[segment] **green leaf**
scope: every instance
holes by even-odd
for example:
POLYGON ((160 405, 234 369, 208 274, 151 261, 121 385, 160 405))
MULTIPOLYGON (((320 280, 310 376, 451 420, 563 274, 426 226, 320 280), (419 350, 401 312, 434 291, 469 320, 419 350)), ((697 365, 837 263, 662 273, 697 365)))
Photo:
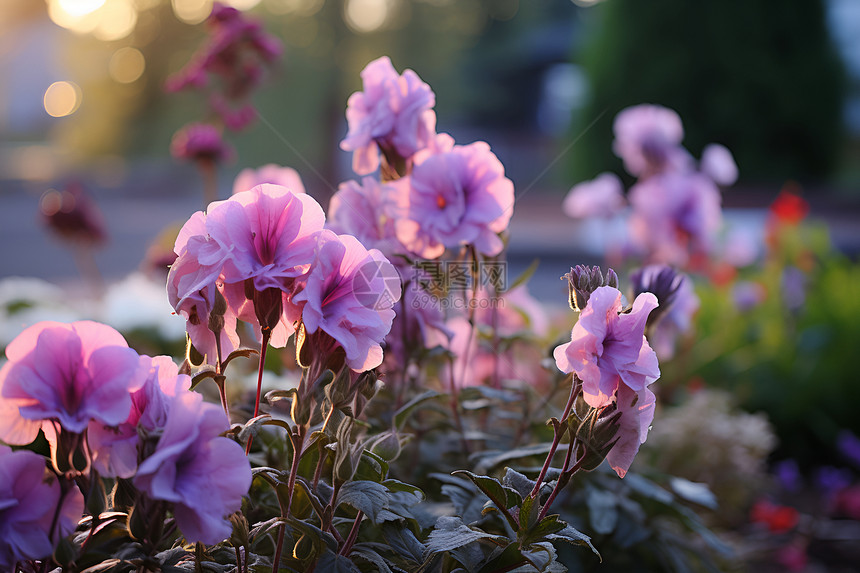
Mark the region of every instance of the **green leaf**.
POLYGON ((424 558, 424 546, 415 536, 411 530, 401 525, 395 525, 385 524, 382 528, 382 533, 385 540, 391 549, 399 556, 413 563, 420 564, 424 558))
POLYGON ((374 523, 378 522, 379 512, 388 507, 389 492, 387 488, 382 484, 371 481, 364 480, 362 481, 351 481, 344 484, 338 493, 337 501, 335 507, 342 504, 346 504, 351 506, 367 515, 374 523))
POLYGON ((677 495, 683 499, 711 509, 717 509, 718 504, 716 497, 706 484, 693 482, 679 477, 672 477, 669 484, 671 488, 677 495))
POLYGON ((359 460, 358 467, 354 475, 353 479, 359 481, 371 481, 380 483, 386 479, 389 467, 388 463, 380 457, 367 450, 364 450, 359 460))
POLYGON ((599 553, 591 542, 591 538, 568 524, 564 529, 557 533, 548 535, 547 538, 551 541, 557 540, 579 545, 588 546, 600 559, 602 562, 602 558, 599 553))
POLYGON ((492 477, 477 475, 465 470, 452 471, 452 475, 464 475, 476 485, 497 507, 508 521, 512 529, 517 530, 519 525, 507 509, 522 504, 522 499, 518 493, 513 489, 504 487, 499 481, 492 477))
POLYGON ((531 563, 538 572, 542 572, 546 570, 550 564, 556 560, 557 555, 552 543, 546 542, 540 542, 529 545, 527 549, 522 551, 522 555, 531 563))
POLYGON ((523 543, 528 544, 542 541, 550 535, 557 533, 567 527, 567 523, 561 521, 558 515, 553 514, 545 518, 528 530, 527 534, 523 540, 523 543))
POLYGON ((505 571, 520 564, 527 562, 520 549, 516 543, 510 543, 497 555, 491 558, 477 573, 493 573, 497 571, 505 571))
POLYGON ((519 517, 520 531, 527 531, 531 529, 536 522, 538 516, 540 511, 540 505, 538 498, 534 498, 527 496, 523 501, 520 508, 519 517))
POLYGON ((503 451, 486 451, 474 456, 477 458, 476 471, 487 472, 493 468, 503 463, 513 460, 541 456, 545 457, 551 448, 551 443, 542 443, 535 445, 503 451))
POLYGON ((429 400, 442 396, 440 393, 430 390, 429 390, 415 397, 398 409, 395 413, 393 419, 393 424, 398 430, 402 430, 406 422, 413 411, 421 405, 429 400))
POLYGON ((350 552, 350 556, 357 557, 369 562, 376 566, 379 573, 392 573, 392 571, 385 559, 378 553, 368 548, 354 546, 350 552))
POLYGON ((473 529, 464 524, 460 518, 456 517, 442 516, 437 521, 425 544, 427 553, 435 553, 455 549, 476 541, 486 540, 502 546, 510 541, 504 536, 493 535, 477 529, 473 529))

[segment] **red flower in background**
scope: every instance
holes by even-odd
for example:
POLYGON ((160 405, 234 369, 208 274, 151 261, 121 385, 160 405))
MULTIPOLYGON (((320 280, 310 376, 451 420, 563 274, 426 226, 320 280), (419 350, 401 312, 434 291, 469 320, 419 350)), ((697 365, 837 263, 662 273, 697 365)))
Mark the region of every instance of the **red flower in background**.
POLYGON ((792 507, 775 504, 765 500, 760 500, 754 504, 750 512, 750 520, 754 523, 760 523, 766 525, 772 533, 784 533, 790 531, 797 525, 799 518, 798 511, 792 507))
POLYGON ((796 185, 789 184, 784 187, 771 205, 769 210, 770 218, 780 224, 795 225, 802 221, 808 215, 809 209, 809 203, 798 194, 796 185))

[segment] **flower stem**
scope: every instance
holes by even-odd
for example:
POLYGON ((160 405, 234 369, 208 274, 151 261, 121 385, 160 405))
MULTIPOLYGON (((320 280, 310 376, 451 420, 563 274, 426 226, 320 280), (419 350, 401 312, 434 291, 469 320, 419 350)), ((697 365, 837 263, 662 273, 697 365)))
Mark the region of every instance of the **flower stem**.
MULTIPOLYGON (((258 371, 257 388, 255 402, 255 407, 253 417, 256 418, 259 414, 259 407, 261 396, 262 377, 264 369, 266 353, 271 334, 270 329, 263 329, 258 371)), ((253 437, 249 436, 245 452, 247 456, 250 453, 253 437)))
MULTIPOLYGON (((296 477, 303 447, 305 428, 302 426, 298 426, 290 439, 293 446, 293 455, 287 488, 288 496, 286 507, 281 509, 285 520, 289 519, 290 515, 292 499, 294 492, 296 477)), ((273 563, 273 573, 277 573, 279 568, 284 538, 286 524, 284 523, 279 526, 278 541, 275 556, 273 563)))
POLYGON ((351 549, 357 538, 359 527, 360 524, 364 515, 362 511, 358 511, 355 520, 344 544, 339 553, 344 556, 348 556, 351 549))
POLYGON ((568 478, 563 482, 561 478, 558 480, 546 503, 541 509, 538 518, 538 523, 545 517, 550 507, 558 494, 566 483, 567 479, 579 470, 586 457, 587 452, 583 452, 582 457, 570 468, 567 467, 572 457, 572 453, 576 446, 576 440, 572 440, 569 446, 563 468, 563 474, 568 474, 568 478))
MULTIPOLYGON (((538 494, 540 490, 542 482, 546 475, 564 432, 560 432, 554 428, 555 435, 552 445, 531 493, 530 497, 535 498, 538 494)), ((563 422, 568 418, 578 392, 579 385, 572 379, 571 392, 561 418, 563 422)))

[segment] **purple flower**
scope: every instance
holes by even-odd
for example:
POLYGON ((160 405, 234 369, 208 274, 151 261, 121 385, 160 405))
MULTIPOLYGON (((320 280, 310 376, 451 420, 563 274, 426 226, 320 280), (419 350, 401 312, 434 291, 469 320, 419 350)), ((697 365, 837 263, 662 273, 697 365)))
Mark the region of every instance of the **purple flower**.
POLYGON ((734 184, 738 177, 738 168, 730 151, 724 146, 717 144, 709 144, 703 151, 700 163, 700 168, 702 172, 710 177, 717 185, 728 186, 734 184))
POLYGON ((689 154, 680 146, 684 133, 681 120, 677 113, 670 109, 656 105, 643 104, 624 109, 616 116, 613 127, 615 137, 613 148, 615 154, 623 160, 625 169, 631 174, 640 178, 671 170, 682 169, 690 164, 689 154))
POLYGON ((222 162, 232 157, 234 153, 232 149, 223 139, 220 131, 213 125, 202 123, 193 123, 185 126, 175 133, 172 139, 170 147, 171 154, 174 158, 187 161, 222 162))
POLYGON ((125 421, 131 408, 130 392, 140 387, 142 381, 138 375, 139 358, 117 331, 105 325, 88 321, 70 323, 40 322, 26 329, 7 346, 6 355, 9 360, 0 371, 0 393, 7 415, 0 418, 0 439, 10 444, 28 444, 35 439, 43 421, 57 421, 67 432, 82 433, 92 419, 112 427, 125 421))
POLYGON ((609 218, 617 214, 625 205, 621 180, 615 175, 611 173, 603 173, 593 180, 579 183, 570 190, 563 203, 563 211, 572 218, 602 217, 609 218))
POLYGON ((429 144, 434 135, 436 116, 432 109, 435 104, 435 94, 411 69, 399 76, 388 57, 382 57, 369 63, 361 73, 364 91, 354 93, 350 96, 346 113, 350 131, 340 145, 341 149, 353 152, 353 170, 360 175, 372 173, 379 167, 379 150, 383 152, 390 161, 398 158, 407 159, 429 144))
POLYGON ((634 284, 634 293, 651 292, 657 297, 659 308, 649 316, 649 326, 653 325, 649 333, 654 349, 660 359, 669 359, 674 355, 676 339, 690 330, 693 316, 700 306, 700 301, 695 292, 689 277, 665 265, 649 265, 632 274, 631 279, 634 284))
POLYGON ((649 428, 654 418, 656 397, 647 387, 637 392, 623 384, 619 386, 616 398, 617 407, 621 414, 618 431, 616 435, 617 441, 606 456, 607 461, 621 479, 625 476, 642 443, 646 441, 649 428))
POLYGON ((178 374, 178 368, 171 358, 166 356, 154 357, 140 356, 141 370, 147 373, 143 387, 131 394, 132 408, 127 420, 115 427, 111 427, 91 421, 88 432, 88 443, 93 454, 92 463, 101 476, 112 477, 129 478, 134 475, 138 465, 140 436, 153 435, 166 425, 171 398, 182 392, 187 392, 192 383, 188 376, 178 374))
POLYGON ((439 258, 446 247, 457 247, 463 244, 473 244, 478 251, 489 256, 498 255, 504 245, 498 234, 507 229, 511 217, 514 200, 514 185, 504 174, 504 168, 485 142, 478 142, 465 146, 456 146, 451 151, 431 156, 415 167, 410 178, 409 205, 407 219, 397 221, 397 234, 402 243, 417 255, 429 258, 439 258))
POLYGON ((759 283, 748 281, 739 281, 733 285, 731 294, 735 305, 742 313, 753 309, 763 302, 767 297, 767 293, 765 287, 759 283))
POLYGON ((583 397, 590 406, 597 408, 609 405, 622 383, 635 392, 641 392, 660 376, 657 358, 644 336, 644 331, 649 313, 658 305, 656 297, 650 293, 642 293, 635 299, 631 312, 622 315, 621 293, 616 288, 605 286, 594 290, 571 333, 571 342, 559 346, 553 351, 557 366, 564 373, 575 372, 583 384, 583 397))
POLYGON ((635 244, 646 252, 650 261, 671 264, 685 264, 691 252, 710 252, 716 235, 722 223, 720 192, 709 178, 693 172, 677 172, 661 174, 640 182, 631 188, 629 198, 633 211, 630 220, 631 234, 635 244))
POLYGON ((395 313, 391 308, 401 297, 400 276, 383 254, 375 249, 368 250, 353 236, 336 234, 327 230, 320 233, 315 261, 301 289, 293 298, 294 303, 304 302, 301 317, 306 331, 310 336, 319 331, 328 335, 342 347, 346 355, 346 362, 354 371, 365 371, 380 366, 383 356, 381 343, 390 330, 395 313))
POLYGON ((210 205, 207 214, 197 213, 184 226, 175 245, 179 256, 168 278, 171 305, 181 312, 189 299, 201 305, 206 312, 213 308, 216 286, 226 299, 230 312, 241 319, 271 330, 271 346, 283 347, 293 331, 292 323, 298 318, 298 309, 289 302, 297 278, 307 273, 314 258, 317 234, 322 230, 325 218, 323 211, 313 198, 305 194, 296 194, 284 187, 270 184, 263 184, 210 205))
POLYGON ((296 194, 302 194, 307 193, 298 173, 293 169, 289 167, 284 167, 274 164, 267 164, 255 170, 248 168, 242 170, 237 176, 234 182, 233 189, 233 195, 241 192, 251 190, 252 188, 265 183, 273 184, 285 187, 296 194))
POLYGON ((373 177, 363 177, 361 184, 354 181, 342 182, 337 191, 331 199, 328 212, 328 228, 336 233, 354 235, 363 245, 378 249, 388 256, 405 252, 405 248, 396 237, 395 221, 399 218, 404 217, 408 208, 408 179, 401 179, 385 183, 381 183, 373 177))
POLYGON ((188 542, 218 543, 230 535, 232 528, 226 516, 240 509, 242 496, 247 493, 252 479, 250 465, 241 446, 232 440, 218 435, 228 429, 227 417, 219 407, 202 401, 202 396, 193 392, 182 392, 171 400, 166 422, 154 452, 141 462, 133 484, 150 498, 171 502, 177 524, 188 542))
POLYGON ((9 571, 19 561, 44 558, 51 554, 55 542, 73 531, 84 510, 83 496, 76 487, 71 487, 63 498, 54 534, 50 535, 55 513, 60 502, 61 488, 57 481, 45 481, 45 458, 26 450, 13 452, 8 446, 0 445, 0 566, 9 571))
POLYGON ((842 455, 857 467, 860 468, 860 439, 858 437, 848 430, 843 430, 838 434, 837 447, 842 455))
POLYGON ((803 486, 803 482, 799 467, 796 461, 792 459, 788 459, 778 462, 774 467, 774 473, 777 480, 782 489, 788 492, 795 493, 801 490, 803 486))

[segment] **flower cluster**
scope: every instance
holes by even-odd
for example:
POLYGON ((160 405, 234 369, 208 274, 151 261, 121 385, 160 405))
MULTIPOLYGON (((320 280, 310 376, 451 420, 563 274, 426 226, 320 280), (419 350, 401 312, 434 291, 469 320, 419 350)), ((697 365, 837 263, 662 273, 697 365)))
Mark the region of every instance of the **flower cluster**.
POLYGON ((83 479, 83 484, 100 476, 129 479, 136 489, 137 503, 167 502, 186 540, 216 543, 230 535, 231 527, 225 517, 238 509, 251 483, 250 466, 237 442, 219 435, 228 429, 227 419, 217 406, 202 403, 202 396, 190 391, 191 378, 181 374, 170 358, 139 356, 118 332, 103 324, 83 321, 69 324, 42 322, 25 329, 6 349, 8 361, 0 371, 0 438, 7 444, 27 445, 42 431, 50 444, 56 481, 42 482, 46 464, 39 456, 26 452, 9 453, 5 446, 0 449, 3 460, 0 478, 8 499, 0 503, 4 524, 14 524, 15 532, 4 534, 0 549, 0 560, 39 559, 49 554, 57 537, 69 534, 83 513, 83 496, 99 495, 90 490, 82 492, 74 480, 83 479))
POLYGON ((440 325, 445 321, 438 308, 422 302, 427 296, 409 263, 415 258, 438 259, 446 253, 469 245, 475 256, 496 257, 505 247, 501 235, 508 228, 514 201, 514 188, 501 163, 484 141, 458 146, 448 134, 436 133, 435 94, 411 69, 398 75, 387 56, 369 63, 362 73, 363 90, 350 96, 347 112, 349 131, 340 148, 353 152, 353 170, 361 176, 379 170, 380 178, 365 176, 360 182, 350 181, 342 184, 332 199, 329 210, 329 226, 334 231, 351 233, 367 245, 375 247, 392 260, 396 260, 406 294, 398 312, 397 341, 392 343, 399 350, 408 351, 402 341, 416 341, 423 347, 438 332, 450 339, 451 332, 440 325))
POLYGON ((250 95, 261 83, 265 75, 265 69, 276 62, 282 51, 280 42, 262 30, 260 22, 248 19, 237 9, 216 2, 207 22, 211 32, 209 40, 195 55, 188 65, 168 80, 167 89, 173 92, 189 88, 210 89, 210 105, 229 129, 241 130, 254 120, 256 113, 249 101, 250 95), (210 86, 210 76, 218 81, 216 86, 210 86))
MULTIPOLYGON (((672 110, 657 105, 639 105, 621 111, 615 119, 613 149, 622 160, 626 170, 639 180, 629 189, 628 198, 630 207, 629 230, 632 251, 645 258, 646 262, 685 265, 693 255, 713 253, 716 235, 722 225, 720 187, 730 185, 737 179, 738 171, 731 154, 723 145, 711 144, 704 149, 698 166, 688 151, 681 146, 684 133, 680 117, 672 110)), ((616 176, 604 173, 594 180, 581 183, 572 188, 564 203, 565 213, 575 218, 598 216, 607 217, 618 213, 624 205, 621 182, 616 176)))
POLYGON ((325 216, 320 206, 310 196, 276 185, 264 184, 234 195, 228 200, 211 204, 206 213, 198 212, 183 226, 175 246, 178 257, 168 276, 168 294, 173 307, 187 319, 187 329, 193 343, 215 365, 238 345, 236 319, 254 324, 258 338, 275 347, 283 347, 301 322, 308 335, 322 329, 346 353, 348 365, 355 370, 369 370, 382 362, 381 341, 389 331, 393 317, 392 305, 400 298, 400 284, 385 278, 398 276, 390 263, 377 249, 368 250, 354 237, 324 230, 325 216))
POLYGON ((623 312, 621 291, 611 286, 601 286, 592 292, 571 333, 571 342, 557 346, 553 353, 558 369, 566 373, 574 373, 582 382, 582 397, 591 408, 604 408, 612 405, 621 413, 616 441, 605 458, 620 477, 624 476, 647 435, 654 414, 655 396, 648 388, 660 375, 657 358, 644 335, 648 315, 658 306, 656 297, 651 292, 638 295, 629 312, 623 312))

